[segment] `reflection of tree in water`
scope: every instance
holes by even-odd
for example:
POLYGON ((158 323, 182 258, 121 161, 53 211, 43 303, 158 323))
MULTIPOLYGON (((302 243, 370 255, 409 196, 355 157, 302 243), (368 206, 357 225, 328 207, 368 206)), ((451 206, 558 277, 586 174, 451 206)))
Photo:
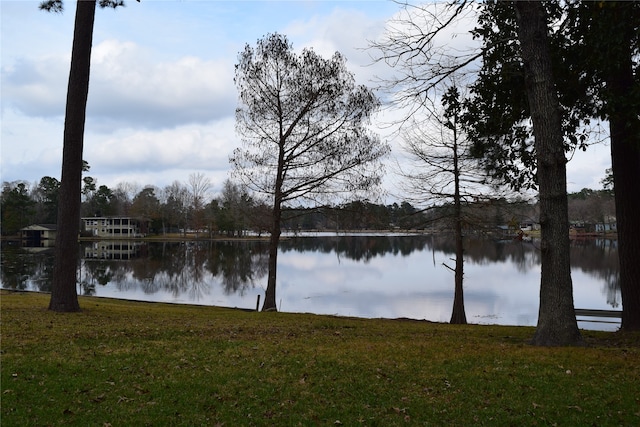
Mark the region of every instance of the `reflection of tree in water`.
POLYGON ((268 270, 268 246, 266 242, 258 241, 228 241, 217 243, 210 254, 208 268, 214 276, 219 276, 222 282, 222 286, 226 295, 237 293, 243 296, 246 290, 255 286, 255 280, 266 275, 268 270))
POLYGON ((307 252, 336 253, 338 257, 343 257, 366 263, 373 258, 387 254, 407 256, 415 251, 420 251, 427 247, 429 237, 421 235, 403 236, 396 235, 382 236, 337 236, 324 237, 304 237, 280 241, 280 249, 284 252, 290 251, 307 252))
MULTIPOLYGON (((120 260, 86 259, 81 259, 81 269, 79 274, 79 278, 82 289, 79 293, 85 295, 94 295, 98 286, 105 286, 111 283, 125 283, 130 275, 131 267, 128 261, 120 260)), ((135 284, 129 284, 129 287, 122 287, 121 290, 137 288, 135 284)))
MULTIPOLYGON (((525 273, 533 269, 537 269, 540 264, 539 252, 534 244, 525 242, 510 240, 504 241, 473 237, 464 237, 464 254, 465 262, 478 265, 485 265, 497 263, 511 263, 515 265, 518 271, 525 273)), ((455 254, 455 241, 452 235, 444 234, 437 234, 430 240, 428 245, 430 249, 443 253, 444 255, 453 257, 455 254)))
POLYGON ((268 249, 264 242, 246 241, 207 241, 189 242, 162 242, 145 244, 141 252, 144 256, 128 260, 86 260, 83 270, 83 282, 104 285, 111 283, 120 291, 126 292, 141 289, 146 295, 164 291, 175 297, 186 295, 190 300, 195 301, 210 293, 217 278, 225 294, 244 293, 247 289, 255 286, 254 280, 266 274, 268 249))
MULTIPOLYGON (((607 303, 616 308, 620 306, 619 259, 618 261, 617 240, 605 239, 587 240, 577 239, 572 241, 571 250, 571 261, 572 267, 580 268, 580 270, 590 275, 600 279, 605 283, 603 287, 603 293, 607 298, 607 303)), ((574 282, 574 289, 581 284, 574 282)))
POLYGON ((187 263, 193 266, 191 273, 190 285, 188 288, 188 293, 190 300, 198 300, 204 295, 210 293, 213 283, 212 277, 207 272, 205 265, 207 262, 209 253, 211 252, 211 242, 206 242, 191 246, 187 252, 187 263))
POLYGON ((149 244, 149 256, 132 261, 133 272, 132 276, 140 281, 142 290, 146 293, 151 294, 160 291, 167 292, 176 297, 186 293, 191 300, 197 300, 210 292, 212 285, 210 276, 204 274, 203 266, 207 257, 208 248, 206 243, 194 242, 163 242, 156 244, 149 244))
POLYGON ((606 296, 607 305, 608 304, 614 308, 618 308, 620 305, 620 280, 618 272, 611 280, 607 280, 604 286, 603 292, 606 296))
POLYGON ((18 290, 34 290, 46 292, 51 290, 51 285, 53 266, 53 253, 52 249, 35 252, 30 252, 26 249, 12 245, 8 245, 3 242, 2 249, 0 276, 3 288, 18 290))
POLYGON ((113 280, 115 273, 113 272, 117 271, 117 265, 115 261, 88 259, 81 259, 81 268, 79 278, 82 289, 78 294, 85 295, 94 295, 97 286, 104 286, 113 280))
MULTIPOLYGON (((470 237, 464 238, 465 254, 465 261, 477 265, 486 265, 496 263, 511 263, 515 265, 518 271, 525 273, 533 269, 537 269, 540 263, 539 256, 539 252, 534 244, 520 241, 508 240, 503 241, 470 237)), ((445 237, 436 240, 436 250, 442 250, 443 252, 453 254, 454 248, 453 243, 445 237)))

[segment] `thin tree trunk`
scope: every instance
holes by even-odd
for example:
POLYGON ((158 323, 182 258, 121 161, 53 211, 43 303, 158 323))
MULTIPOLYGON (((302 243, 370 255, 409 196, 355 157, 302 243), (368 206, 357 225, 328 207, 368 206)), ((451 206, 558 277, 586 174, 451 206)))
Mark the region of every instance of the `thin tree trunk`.
POLYGON ((539 312, 537 328, 532 341, 533 345, 573 345, 583 343, 575 315, 570 264, 570 252, 568 210, 566 186, 566 164, 560 116, 559 104, 554 83, 548 42, 547 38, 548 30, 544 5, 538 1, 518 1, 514 3, 518 24, 518 36, 520 41, 526 76, 526 86, 534 131, 540 204, 541 242, 541 279, 539 312))
POLYGON ((454 135, 453 148, 454 180, 455 236, 455 278, 454 303, 450 323, 455 324, 467 324, 464 302, 463 280, 464 272, 464 251, 462 231, 462 218, 460 188, 460 174, 458 162, 457 126, 454 122, 453 131, 454 135))
POLYGON ((265 298, 262 311, 277 311, 276 298, 276 287, 277 265, 277 260, 279 240, 280 235, 279 224, 276 225, 276 221, 274 218, 274 228, 278 226, 278 230, 272 229, 269 244, 268 279, 267 286, 265 293, 265 298))
POLYGON ((277 311, 276 298, 277 257, 278 253, 279 240, 281 232, 281 207, 280 196, 276 197, 274 202, 272 223, 271 230, 271 234, 269 242, 268 278, 268 279, 262 311, 277 311))
POLYGON ((455 259, 455 282, 454 301, 452 315, 449 323, 456 324, 467 324, 464 302, 463 275, 464 277, 464 256, 463 239, 460 218, 456 218, 455 235, 456 258, 455 259))
POLYGON ((80 220, 83 140, 89 84, 90 62, 96 1, 78 1, 75 18, 73 44, 66 105, 63 148, 62 173, 59 198, 53 281, 49 310, 61 312, 74 312, 80 310, 76 288, 77 280, 76 276, 79 253, 78 235, 80 220))
POLYGON ((278 165, 274 190, 274 199, 271 232, 269 247, 268 276, 267 288, 265 292, 265 300, 263 306, 262 311, 277 311, 276 298, 276 287, 277 265, 278 246, 281 233, 282 203, 282 192, 284 171, 284 138, 281 133, 279 149, 278 165))

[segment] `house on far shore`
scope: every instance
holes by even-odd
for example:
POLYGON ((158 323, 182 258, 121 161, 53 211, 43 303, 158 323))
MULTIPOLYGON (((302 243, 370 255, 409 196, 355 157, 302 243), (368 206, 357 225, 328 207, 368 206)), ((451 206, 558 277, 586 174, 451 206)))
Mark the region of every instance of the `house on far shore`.
POLYGON ((617 232, 617 223, 613 222, 615 223, 599 223, 595 224, 595 231, 598 233, 613 233, 617 232))
POLYGON ((44 243, 46 242, 52 245, 55 240, 56 236, 57 228, 56 224, 35 224, 25 227, 20 230, 20 236, 21 240, 40 244, 37 246, 50 246, 44 243))
POLYGON ((598 233, 617 233, 617 222, 615 216, 605 216, 604 222, 595 224, 595 231, 598 233))
POLYGON ((141 237, 142 228, 145 228, 143 222, 137 219, 128 217, 83 217, 82 220, 85 231, 95 237, 116 238, 128 238, 141 237))

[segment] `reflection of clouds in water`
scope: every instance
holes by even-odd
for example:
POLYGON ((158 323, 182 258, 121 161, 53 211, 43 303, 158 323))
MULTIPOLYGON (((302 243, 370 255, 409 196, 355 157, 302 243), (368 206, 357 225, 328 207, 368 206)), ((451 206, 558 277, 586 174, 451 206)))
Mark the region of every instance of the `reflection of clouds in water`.
MULTIPOLYGON (((283 262, 288 267, 278 270, 282 285, 279 290, 283 310, 375 318, 389 318, 404 317, 444 322, 450 319, 453 300, 454 274, 441 264, 450 260, 443 254, 436 255, 435 266, 431 255, 424 252, 416 252, 407 257, 389 257, 372 259, 367 265, 349 260, 343 261, 338 265, 328 257, 322 262, 316 261, 312 275, 297 276, 301 272, 289 267, 293 265, 310 265, 298 259, 308 254, 296 254, 296 262, 283 262)), ((473 323, 488 323, 517 324, 518 318, 525 318, 528 324, 537 318, 537 279, 536 275, 524 276, 511 265, 506 263, 478 265, 470 264, 466 266, 465 283, 465 303, 468 320, 473 323)))
MULTIPOLYGON (((280 270, 286 269, 288 268, 300 270, 309 270, 317 268, 319 262, 324 261, 319 258, 306 256, 302 253, 295 253, 288 253, 282 254, 281 252, 278 256, 278 265, 280 270)), ((330 264, 326 259, 324 264, 330 264)))
POLYGON ((572 269, 572 278, 574 294, 574 306, 577 308, 586 308, 611 309, 611 306, 604 304, 603 291, 603 284, 593 279, 593 276, 579 269, 572 269))
POLYGON ((470 323, 489 324, 530 325, 534 325, 537 321, 538 302, 537 297, 533 298, 529 297, 527 292, 522 293, 514 292, 498 292, 489 290, 487 291, 474 292, 468 291, 465 294, 465 305, 467 318, 470 323))
POLYGON ((406 295, 391 301, 396 313, 393 317, 405 317, 415 319, 423 319, 440 322, 448 322, 451 316, 451 312, 453 301, 453 290, 448 296, 440 293, 435 295, 431 294, 423 295, 406 295))
POLYGON ((395 295, 372 292, 363 292, 345 291, 331 294, 327 293, 320 295, 316 295, 300 299, 288 295, 282 299, 283 311, 308 312, 369 318, 406 318, 446 322, 450 319, 453 295, 433 294, 428 293, 395 295), (296 307, 288 309, 286 307, 296 307))
POLYGON ((539 265, 536 271, 530 271, 526 275, 521 268, 511 263, 501 262, 481 265, 473 264, 465 265, 465 306, 468 320, 472 323, 491 324, 502 324, 535 325, 537 321, 539 290, 539 265))
POLYGON ((433 265, 430 254, 415 252, 406 257, 390 256, 373 258, 366 264, 343 258, 339 264, 334 256, 325 255, 323 261, 316 261, 312 275, 292 267, 309 265, 298 258, 315 255, 297 254, 290 260, 286 253, 282 258, 282 267, 278 271, 279 283, 278 294, 284 311, 309 312, 371 318, 393 318, 404 317, 437 321, 449 321, 453 297, 453 277, 447 269, 439 264, 433 265))
POLYGON ((537 314, 537 310, 535 313, 531 313, 519 314, 515 317, 514 323, 505 323, 508 324, 514 324, 522 326, 536 326, 538 317, 537 314))
POLYGON ((293 254, 288 253, 279 255, 279 261, 277 274, 279 290, 288 287, 288 284, 296 285, 292 291, 299 291, 304 294, 309 285, 324 290, 349 288, 350 291, 356 289, 361 285, 363 280, 370 284, 377 282, 383 277, 383 273, 376 263, 371 261, 367 264, 359 263, 352 260, 343 260, 339 263, 332 255, 318 256, 297 253, 293 254))

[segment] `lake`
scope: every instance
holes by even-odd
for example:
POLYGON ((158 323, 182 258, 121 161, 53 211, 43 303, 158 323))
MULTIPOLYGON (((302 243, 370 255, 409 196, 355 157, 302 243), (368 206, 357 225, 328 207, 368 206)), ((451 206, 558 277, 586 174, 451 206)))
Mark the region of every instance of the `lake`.
MULTIPOLYGON (((371 318, 407 318, 449 322, 453 301, 454 276, 445 264, 453 267, 454 240, 446 236, 414 235, 353 235, 320 234, 288 237, 281 242, 278 263, 276 300, 280 312, 302 312, 371 318)), ((78 294, 136 300, 221 306, 254 309, 259 295, 263 300, 267 277, 268 243, 263 241, 214 241, 172 242, 106 241, 81 244, 78 294)), ((466 237, 464 289, 466 315, 469 323, 536 326, 537 320, 540 273, 539 243, 466 237)), ((575 308, 621 310, 618 276, 617 241, 605 239, 572 240, 571 259, 575 308)), ((49 291, 53 266, 53 250, 49 248, 20 248, 3 242, 1 281, 2 288, 41 291, 49 291)), ((616 330, 620 325, 614 319, 613 323, 579 321, 581 329, 616 330)))

